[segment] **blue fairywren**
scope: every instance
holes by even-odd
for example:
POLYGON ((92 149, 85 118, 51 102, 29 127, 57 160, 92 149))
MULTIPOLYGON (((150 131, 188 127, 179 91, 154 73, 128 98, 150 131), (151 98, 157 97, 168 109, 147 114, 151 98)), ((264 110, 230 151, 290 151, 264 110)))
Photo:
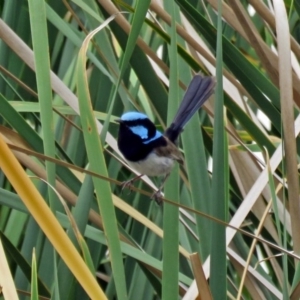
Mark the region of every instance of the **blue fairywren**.
POLYGON ((153 176, 165 175, 160 189, 151 196, 159 203, 162 188, 171 171, 175 161, 181 164, 184 162, 182 154, 176 145, 177 138, 182 131, 184 127, 194 114, 214 92, 215 80, 213 77, 204 77, 198 73, 192 80, 186 92, 175 117, 173 121, 164 134, 157 130, 154 124, 145 114, 137 112, 125 112, 117 122, 119 123, 118 148, 125 158, 129 165, 141 174, 128 181, 123 183, 123 188, 129 186, 135 181, 144 175, 153 176))

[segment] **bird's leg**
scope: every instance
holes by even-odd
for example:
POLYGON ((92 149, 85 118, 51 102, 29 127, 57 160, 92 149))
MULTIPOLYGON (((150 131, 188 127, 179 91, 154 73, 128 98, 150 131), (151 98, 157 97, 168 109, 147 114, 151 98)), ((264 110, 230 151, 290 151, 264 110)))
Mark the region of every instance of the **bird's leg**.
POLYGON ((133 183, 134 182, 141 178, 144 174, 141 174, 127 181, 124 181, 121 185, 122 189, 121 190, 122 193, 125 188, 129 188, 131 192, 131 188, 133 183))
POLYGON ((161 205, 162 203, 162 199, 161 201, 162 196, 162 192, 161 192, 164 185, 170 174, 171 173, 167 173, 163 179, 163 180, 158 190, 152 194, 151 199, 154 199, 155 200, 157 204, 161 205))

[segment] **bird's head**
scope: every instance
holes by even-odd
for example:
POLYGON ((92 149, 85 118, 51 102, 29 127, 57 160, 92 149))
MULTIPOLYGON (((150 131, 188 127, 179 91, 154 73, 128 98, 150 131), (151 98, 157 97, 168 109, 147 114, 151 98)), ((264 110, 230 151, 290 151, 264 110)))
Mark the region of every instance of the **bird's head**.
POLYGON ((129 135, 133 135, 139 138, 145 144, 149 143, 154 140, 161 137, 162 133, 158 131, 153 123, 145 114, 138 112, 125 112, 117 122, 120 123, 120 127, 119 136, 125 133, 129 138, 129 135))

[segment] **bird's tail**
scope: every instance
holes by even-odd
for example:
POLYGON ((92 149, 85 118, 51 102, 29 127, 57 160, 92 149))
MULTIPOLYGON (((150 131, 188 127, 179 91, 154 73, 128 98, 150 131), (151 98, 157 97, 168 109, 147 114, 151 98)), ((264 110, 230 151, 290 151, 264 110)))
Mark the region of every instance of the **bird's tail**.
POLYGON ((166 130, 165 135, 173 142, 175 142, 186 124, 194 114, 195 112, 199 110, 206 100, 211 96, 214 91, 215 83, 215 77, 207 77, 197 74, 192 80, 186 92, 182 101, 175 117, 170 127, 166 130))

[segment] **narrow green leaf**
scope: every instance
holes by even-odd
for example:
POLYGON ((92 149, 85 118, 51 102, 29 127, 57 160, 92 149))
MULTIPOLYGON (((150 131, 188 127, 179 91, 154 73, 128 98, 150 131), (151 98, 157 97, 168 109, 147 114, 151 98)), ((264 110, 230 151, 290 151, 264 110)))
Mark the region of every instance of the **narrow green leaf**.
MULTIPOLYGON (((222 35, 222 1, 218 0, 218 5, 217 52, 217 72, 216 76, 217 80, 216 93, 216 97, 214 113, 214 125, 213 148, 213 165, 212 188, 212 196, 211 211, 213 216, 226 222, 228 215, 228 200, 229 196, 228 187, 229 174, 228 159, 228 146, 225 132, 224 113, 223 80, 223 58, 222 35)), ((211 257, 210 264, 211 268, 210 285, 213 299, 222 300, 227 298, 227 276, 226 245, 226 228, 222 225, 216 223, 212 223, 211 250, 211 257)))
MULTIPOLYGON (((98 132, 93 113, 89 93, 85 66, 86 58, 85 56, 88 43, 92 35, 90 35, 85 41, 79 54, 76 73, 77 77, 77 87, 80 111, 81 122, 86 146, 87 153, 89 160, 89 169, 102 175, 108 177, 106 164, 103 153, 103 147, 99 138, 98 132)), ((118 297, 118 299, 127 299, 127 294, 126 285, 123 262, 118 233, 116 215, 112 200, 111 190, 108 182, 98 179, 100 178, 93 177, 94 186, 96 191, 98 205, 102 216, 104 228, 107 238, 113 274, 118 297)), ((113 19, 112 17, 106 21, 106 24, 113 19)))
POLYGON ((38 288, 37 279, 37 267, 36 262, 35 249, 33 249, 32 258, 31 283, 31 300, 39 300, 38 288))
MULTIPOLYGON (((44 151, 45 155, 52 157, 55 157, 55 148, 54 127, 52 115, 52 93, 50 75, 50 69, 49 50, 47 26, 47 22, 45 6, 45 2, 42 0, 29 0, 29 10, 31 30, 33 45, 35 64, 36 77, 38 94, 40 106, 40 112, 42 127, 44 151)), ((52 162, 46 161, 45 166, 46 164, 47 179, 51 186, 55 186, 56 170, 55 164, 52 162)), ((52 189, 48 189, 48 193, 50 202, 50 206, 54 211, 60 207, 55 194, 52 189)))
MULTIPOLYGON (((174 299, 178 298, 178 289, 176 288, 178 284, 179 262, 179 253, 178 249, 179 241, 179 210, 177 206, 165 203, 164 206, 163 216, 164 220, 163 226, 164 230, 163 251, 163 269, 162 292, 162 299, 174 299), (174 249, 171 252, 170 249, 174 249)), ((176 19, 176 8, 174 2, 165 2, 165 9, 169 12, 172 17, 172 22, 171 27, 167 29, 171 37, 171 42, 168 49, 170 60, 170 85, 168 103, 168 114, 167 118, 168 124, 171 124, 177 110, 179 102, 179 89, 178 82, 179 78, 178 74, 177 47, 176 19)), ((172 199, 175 203, 179 203, 179 167, 177 163, 171 174, 165 186, 165 194, 168 199, 172 199)))
POLYGON ((110 105, 108 112, 108 117, 104 123, 102 132, 101 133, 101 137, 102 143, 104 143, 106 134, 108 129, 109 122, 113 107, 114 107, 115 100, 117 96, 118 90, 128 65, 131 57, 134 51, 136 45, 136 41, 138 37, 146 15, 149 5, 151 1, 149 0, 138 0, 136 4, 136 9, 133 17, 131 30, 127 41, 125 50, 120 63, 120 73, 116 84, 114 87, 112 99, 113 99, 110 105))

